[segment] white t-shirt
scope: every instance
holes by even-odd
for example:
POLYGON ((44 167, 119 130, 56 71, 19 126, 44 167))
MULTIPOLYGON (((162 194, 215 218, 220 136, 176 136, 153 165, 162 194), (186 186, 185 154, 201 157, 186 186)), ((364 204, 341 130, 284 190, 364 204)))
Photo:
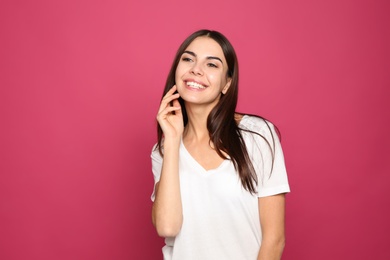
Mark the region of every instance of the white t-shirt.
MULTIPOLYGON (((272 149, 274 149, 270 128, 273 135, 276 149, 271 151, 266 141, 256 134, 241 131, 250 157, 258 177, 257 194, 252 195, 244 189, 232 162, 225 159, 218 168, 207 171, 189 154, 182 141, 180 145, 179 162, 180 186, 183 211, 183 222, 179 234, 174 238, 165 238, 166 245, 162 249, 165 260, 230 260, 256 260, 258 254, 262 238, 258 206, 258 198, 283 193, 290 192, 282 149, 277 135, 272 124, 268 122, 269 128, 264 120, 253 116, 244 115, 238 127, 259 133, 266 138, 272 149), (275 153, 272 174, 270 175, 273 152, 275 153)), ((162 158, 157 150, 152 150, 152 170, 154 175, 155 185, 160 179, 162 158)), ((154 202, 155 195, 154 190, 151 198, 154 202)))

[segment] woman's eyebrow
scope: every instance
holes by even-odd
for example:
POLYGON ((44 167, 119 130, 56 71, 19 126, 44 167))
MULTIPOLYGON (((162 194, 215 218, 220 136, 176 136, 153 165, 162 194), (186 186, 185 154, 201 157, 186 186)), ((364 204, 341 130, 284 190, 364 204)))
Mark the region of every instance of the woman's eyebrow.
MULTIPOLYGON (((218 57, 212 56, 207 56, 206 59, 214 59, 218 60, 223 64, 222 60, 218 57)), ((185 51, 182 53, 186 53, 195 57, 197 57, 197 56, 194 52, 190 51, 185 51)))
POLYGON ((222 60, 220 58, 213 56, 208 56, 207 59, 214 59, 218 60, 223 64, 222 60))
POLYGON ((182 53, 185 53, 189 54, 195 57, 197 56, 194 52, 190 51, 187 51, 187 50, 182 53))

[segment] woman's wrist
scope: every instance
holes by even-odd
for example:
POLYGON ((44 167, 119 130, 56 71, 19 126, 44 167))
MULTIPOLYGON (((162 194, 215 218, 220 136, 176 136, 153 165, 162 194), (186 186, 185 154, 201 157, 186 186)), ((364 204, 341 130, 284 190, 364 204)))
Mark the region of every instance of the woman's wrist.
POLYGON ((168 149, 174 148, 173 149, 179 148, 181 140, 181 136, 177 137, 165 137, 163 141, 163 142, 164 151, 168 151, 166 150, 168 149))

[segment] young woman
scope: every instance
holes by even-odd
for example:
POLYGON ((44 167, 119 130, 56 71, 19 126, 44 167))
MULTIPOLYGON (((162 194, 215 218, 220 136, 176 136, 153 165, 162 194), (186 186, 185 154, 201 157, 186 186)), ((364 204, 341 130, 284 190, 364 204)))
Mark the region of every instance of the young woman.
POLYGON ((200 30, 189 36, 179 48, 168 76, 157 117, 158 125, 158 141, 151 154, 155 184, 152 196, 153 205, 152 219, 159 235, 166 238, 163 250, 164 259, 236 260, 281 259, 285 238, 284 224, 285 208, 285 193, 290 192, 282 151, 278 137, 272 124, 260 117, 235 112, 238 95, 238 63, 234 49, 227 39, 218 31, 200 30))

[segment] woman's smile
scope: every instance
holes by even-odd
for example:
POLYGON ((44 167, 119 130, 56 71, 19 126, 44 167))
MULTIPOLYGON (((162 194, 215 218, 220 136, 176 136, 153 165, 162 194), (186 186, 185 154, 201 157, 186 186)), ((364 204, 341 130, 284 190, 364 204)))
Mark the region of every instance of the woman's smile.
POLYGON ((203 84, 204 83, 197 82, 193 80, 186 80, 184 81, 186 86, 187 86, 187 88, 194 90, 203 90, 207 88, 207 85, 203 84))

